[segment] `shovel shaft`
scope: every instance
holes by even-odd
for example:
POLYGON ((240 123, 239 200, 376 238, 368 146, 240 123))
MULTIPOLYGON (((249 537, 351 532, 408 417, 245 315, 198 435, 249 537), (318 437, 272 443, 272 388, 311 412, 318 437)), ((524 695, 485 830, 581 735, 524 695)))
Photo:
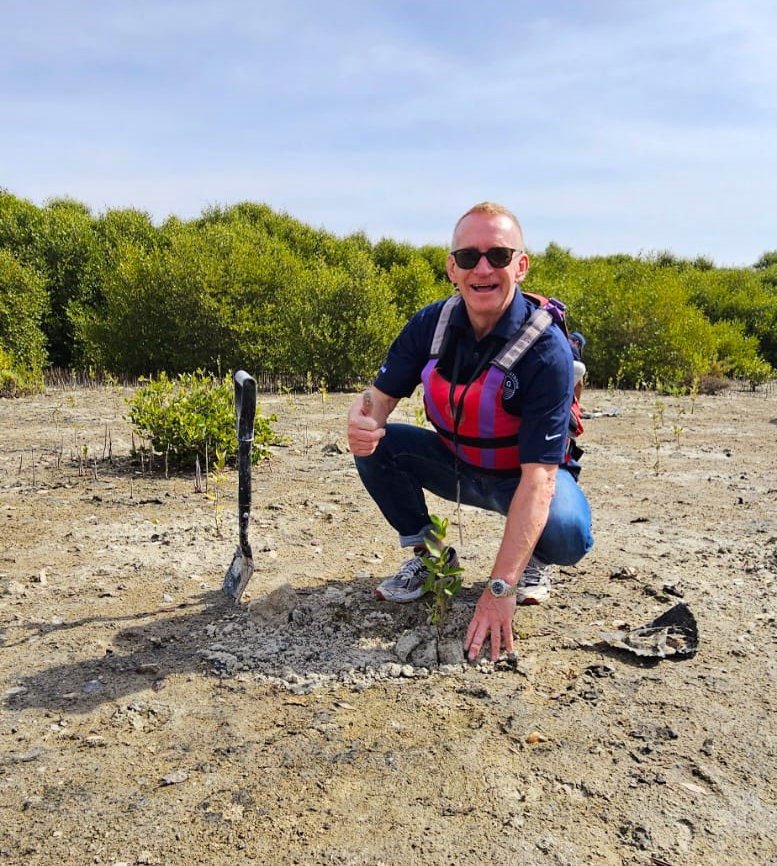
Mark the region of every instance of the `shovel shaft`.
POLYGON ((238 499, 240 546, 246 556, 252 556, 248 540, 248 534, 251 506, 251 461, 254 433, 254 426, 256 407, 256 382, 246 371, 238 370, 234 375, 235 406, 238 447, 238 499))

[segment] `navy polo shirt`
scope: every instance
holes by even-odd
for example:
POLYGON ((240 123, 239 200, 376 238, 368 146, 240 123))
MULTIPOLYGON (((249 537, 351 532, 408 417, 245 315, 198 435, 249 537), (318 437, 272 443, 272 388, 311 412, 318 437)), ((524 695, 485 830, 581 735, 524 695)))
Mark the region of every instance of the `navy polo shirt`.
MULTIPOLYGON (((573 366, 572 353, 566 336, 560 327, 552 325, 538 339, 514 368, 505 377, 502 402, 505 411, 522 418, 518 445, 521 463, 563 464, 573 395, 573 366)), ((493 359, 535 309, 537 305, 517 291, 514 299, 493 330, 481 341, 476 340, 463 302, 457 305, 449 322, 449 334, 444 343, 438 366, 445 378, 450 379, 458 359, 457 384, 465 384, 485 358, 493 359)), ((421 373, 429 358, 435 328, 445 299, 424 307, 413 316, 393 342, 374 382, 377 388, 394 398, 409 397, 421 381, 421 373)))

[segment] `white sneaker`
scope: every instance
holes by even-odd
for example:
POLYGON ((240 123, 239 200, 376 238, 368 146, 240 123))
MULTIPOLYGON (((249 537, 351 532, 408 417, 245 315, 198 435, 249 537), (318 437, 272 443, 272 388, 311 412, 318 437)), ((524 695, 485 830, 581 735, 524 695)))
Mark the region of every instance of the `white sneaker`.
MULTIPOLYGON (((383 581, 375 590, 375 594, 378 599, 402 603, 414 601, 424 595, 423 587, 429 572, 421 556, 415 556, 404 563, 395 575, 383 581)), ((447 557, 447 562, 454 567, 458 567, 458 559, 455 551, 449 547, 447 557)))
POLYGON ((538 604, 548 599, 550 595, 553 569, 552 565, 544 563, 532 555, 517 585, 516 598, 517 604, 521 605, 538 604))

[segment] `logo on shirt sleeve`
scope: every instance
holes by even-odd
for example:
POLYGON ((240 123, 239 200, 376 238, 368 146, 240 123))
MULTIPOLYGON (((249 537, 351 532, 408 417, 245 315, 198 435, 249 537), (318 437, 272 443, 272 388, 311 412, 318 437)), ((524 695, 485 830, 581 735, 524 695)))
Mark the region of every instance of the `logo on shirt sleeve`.
POLYGON ((510 400, 517 393, 519 386, 517 378, 513 372, 509 372, 505 376, 503 384, 503 400, 510 400))

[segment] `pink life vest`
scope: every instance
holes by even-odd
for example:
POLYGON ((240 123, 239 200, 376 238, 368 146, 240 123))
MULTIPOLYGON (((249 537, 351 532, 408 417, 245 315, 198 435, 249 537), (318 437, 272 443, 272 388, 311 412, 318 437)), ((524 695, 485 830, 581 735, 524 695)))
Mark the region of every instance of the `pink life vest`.
MULTIPOLYGON (((429 359, 422 372, 425 410, 428 418, 443 441, 462 461, 488 474, 515 476, 521 469, 518 441, 521 418, 505 411, 502 402, 505 375, 554 321, 546 299, 533 296, 545 304, 539 307, 472 382, 454 385, 451 400, 451 383, 440 374, 437 364, 453 309, 461 300, 460 295, 452 295, 443 306, 433 338, 429 359)), ((582 432, 578 413, 572 412, 571 431, 575 436, 582 432)), ((566 450, 565 463, 571 459, 571 438, 566 450)))

